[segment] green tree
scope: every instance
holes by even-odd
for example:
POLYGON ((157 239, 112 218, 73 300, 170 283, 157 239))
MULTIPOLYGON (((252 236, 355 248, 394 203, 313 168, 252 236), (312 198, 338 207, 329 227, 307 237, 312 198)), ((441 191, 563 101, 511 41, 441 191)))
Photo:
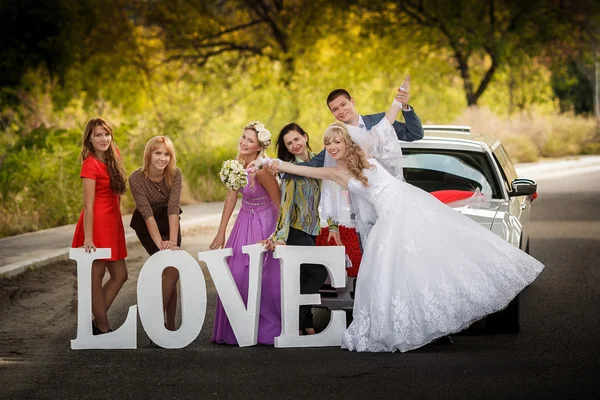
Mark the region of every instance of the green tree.
POLYGON ((14 96, 14 91, 8 90, 20 86, 22 77, 30 70, 43 67, 54 77, 64 83, 64 78, 69 69, 77 63, 82 63, 99 54, 112 54, 122 42, 131 43, 131 20, 124 0, 50 0, 46 1, 26 0, 5 0, 0 3, 0 24, 2 32, 2 45, 0 49, 0 85, 4 90, 3 97, 12 102, 18 101, 14 96))
POLYGON ((539 0, 522 1, 518 0, 460 0, 449 3, 444 0, 422 0, 360 1, 353 2, 367 12, 383 34, 393 34, 400 40, 414 41, 416 45, 426 44, 449 56, 449 60, 456 69, 462 80, 464 93, 469 106, 476 105, 501 66, 510 65, 514 61, 520 59, 519 54, 524 53, 531 57, 541 53, 549 46, 565 38, 574 39, 580 37, 580 18, 586 12, 573 3, 557 1, 539 0))

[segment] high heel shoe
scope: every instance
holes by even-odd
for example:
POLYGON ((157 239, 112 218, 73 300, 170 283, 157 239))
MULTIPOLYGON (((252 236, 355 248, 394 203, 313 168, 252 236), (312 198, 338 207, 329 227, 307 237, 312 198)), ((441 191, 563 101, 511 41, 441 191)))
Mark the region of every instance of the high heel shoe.
POLYGON ((93 335, 99 335, 108 333, 113 332, 113 330, 109 328, 107 331, 102 331, 97 325, 95 321, 96 320, 92 320, 92 327, 93 335))
POLYGON ((98 327, 95 321, 96 320, 92 320, 92 329, 93 335, 98 335, 103 333, 98 327))

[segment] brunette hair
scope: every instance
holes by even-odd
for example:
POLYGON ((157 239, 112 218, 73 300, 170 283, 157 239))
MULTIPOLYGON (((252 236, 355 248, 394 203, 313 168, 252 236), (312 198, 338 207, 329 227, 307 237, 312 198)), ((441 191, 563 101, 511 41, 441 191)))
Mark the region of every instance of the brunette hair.
POLYGON ((367 168, 371 169, 375 167, 368 162, 365 154, 359 146, 352 141, 347 128, 345 124, 341 122, 333 122, 327 129, 324 134, 324 144, 326 144, 335 137, 339 137, 346 145, 346 152, 344 156, 349 172, 366 186, 368 186, 368 178, 363 174, 363 169, 367 168))
POLYGON ((99 126, 105 129, 111 136, 111 141, 108 149, 106 152, 105 164, 106 163, 110 179, 111 190, 118 195, 123 195, 126 190, 126 184, 127 178, 125 173, 122 159, 114 141, 113 129, 107 121, 101 118, 95 118, 88 121, 85 127, 83 135, 83 148, 80 155, 80 162, 82 162, 91 154, 95 156, 93 145, 91 142, 91 137, 95 127, 99 126))
POLYGON ((295 162, 295 155, 290 152, 287 148, 285 144, 284 138, 286 134, 290 133, 291 131, 295 131, 306 137, 306 146, 309 151, 312 152, 309 143, 309 136, 298 124, 294 123, 290 123, 282 128, 277 138, 275 146, 277 157, 283 161, 291 162, 295 162))
POLYGON ((162 146, 164 145, 167 151, 170 155, 170 159, 163 173, 165 182, 169 188, 171 188, 174 178, 176 167, 176 156, 174 146, 170 138, 163 136, 155 136, 146 143, 143 159, 143 164, 141 171, 145 173, 149 170, 151 162, 152 153, 162 146))
POLYGON ((350 94, 347 90, 343 89, 334 89, 327 97, 327 105, 330 109, 329 104, 336 99, 341 96, 345 97, 348 101, 352 100, 352 98, 350 94))

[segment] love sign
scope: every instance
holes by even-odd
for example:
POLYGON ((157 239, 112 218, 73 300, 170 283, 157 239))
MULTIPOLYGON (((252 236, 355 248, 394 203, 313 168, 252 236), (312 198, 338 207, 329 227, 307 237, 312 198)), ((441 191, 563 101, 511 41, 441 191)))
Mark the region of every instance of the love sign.
MULTIPOLYGON (((188 253, 182 250, 167 250, 158 252, 147 259, 140 272, 137 287, 137 305, 130 306, 126 320, 122 326, 110 333, 93 336, 92 331, 91 290, 91 272, 93 260, 110 258, 110 249, 99 249, 95 252, 87 253, 81 248, 71 248, 69 257, 77 262, 78 296, 78 313, 77 336, 71 343, 71 349, 137 349, 137 324, 136 317, 138 312, 145 331, 152 341, 163 348, 184 348, 196 339, 204 324, 207 302, 206 284, 203 273, 197 261, 188 253), (162 271, 168 267, 178 268, 180 281, 182 323, 177 331, 169 331, 164 327, 162 296, 162 271)), ((346 282, 344 246, 313 247, 293 246, 278 246, 273 255, 280 260, 281 274, 281 307, 282 330, 281 335, 275 338, 275 348, 295 347, 340 346, 342 334, 346 327, 345 311, 335 310, 331 312, 331 319, 326 329, 319 334, 299 336, 299 305, 320 305, 320 294, 300 294, 300 265, 305 263, 322 264, 327 268, 332 287, 343 288, 346 282)), ((257 341, 264 247, 259 244, 242 246, 242 252, 249 255, 249 284, 247 305, 243 301, 226 261, 233 251, 229 248, 198 253, 198 260, 205 262, 209 271, 240 347, 256 345, 257 341)))

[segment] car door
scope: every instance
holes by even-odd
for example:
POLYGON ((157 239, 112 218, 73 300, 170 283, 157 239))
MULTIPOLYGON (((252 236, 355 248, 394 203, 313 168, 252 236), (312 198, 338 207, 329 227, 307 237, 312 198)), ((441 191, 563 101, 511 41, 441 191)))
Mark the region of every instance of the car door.
MULTIPOLYGON (((528 224, 530 213, 530 202, 528 196, 516 196, 514 197, 509 197, 508 214, 509 212, 508 221, 511 231, 511 237, 510 242, 518 246, 524 250, 529 236, 528 228, 528 224), (523 237, 523 243, 520 242, 523 237)), ((493 155, 500 168, 504 185, 509 193, 513 190, 511 182, 518 177, 514 165, 504 147, 498 142, 493 148, 493 155)))

